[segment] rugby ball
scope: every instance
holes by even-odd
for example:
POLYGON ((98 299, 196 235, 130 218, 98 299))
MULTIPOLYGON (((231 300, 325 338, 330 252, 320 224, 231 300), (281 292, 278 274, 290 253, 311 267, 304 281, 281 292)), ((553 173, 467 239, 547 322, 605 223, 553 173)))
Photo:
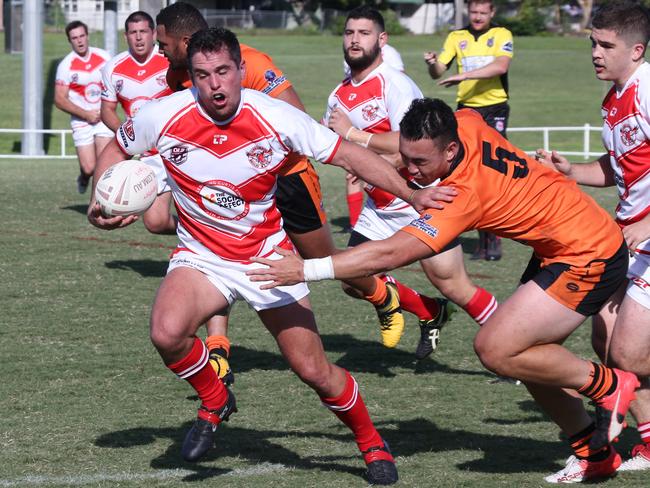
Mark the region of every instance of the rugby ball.
POLYGON ((105 171, 97 183, 95 191, 95 197, 100 206, 102 213, 106 216, 125 216, 144 213, 153 203, 157 195, 157 183, 154 171, 147 164, 137 160, 126 160, 113 165, 105 171))

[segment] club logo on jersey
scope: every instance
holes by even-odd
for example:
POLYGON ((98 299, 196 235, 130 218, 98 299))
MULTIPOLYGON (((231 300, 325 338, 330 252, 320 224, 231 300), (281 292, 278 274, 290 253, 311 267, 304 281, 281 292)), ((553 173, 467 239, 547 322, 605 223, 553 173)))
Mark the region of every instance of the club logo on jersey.
POLYGON ((246 156, 248 157, 249 163, 253 166, 258 169, 264 169, 271 163, 272 159, 272 151, 270 148, 266 148, 260 145, 255 145, 250 151, 246 152, 246 156))
POLYGON ((143 76, 146 72, 146 69, 140 69, 142 70, 138 70, 137 75, 139 77, 143 76))
POLYGON ((201 197, 199 204, 206 213, 215 218, 221 220, 239 220, 245 217, 249 211, 249 205, 242 197, 238 189, 232 183, 221 180, 214 180, 206 182, 198 191, 201 197))
POLYGON ((459 43, 459 47, 461 50, 465 50, 467 48, 468 44, 469 43, 465 40, 464 40, 459 43))
POLYGON ((71 83, 77 83, 79 77, 77 73, 73 73, 71 76, 71 83))
POLYGON ((156 77, 156 82, 157 80, 158 85, 163 86, 167 86, 166 75, 163 74, 156 77))
POLYGON ((365 106, 362 109, 362 116, 365 121, 370 121, 368 122, 375 120, 377 117, 378 107, 375 105, 370 104, 365 106))
POLYGON ((569 281, 566 285, 566 288, 571 291, 574 292, 578 292, 580 288, 579 287, 576 283, 570 282, 569 281))
POLYGON ((424 214, 419 218, 412 221, 409 225, 419 230, 433 238, 437 237, 438 233, 438 229, 434 227, 426 222, 432 218, 432 216, 428 214, 424 214))
POLYGON ((176 146, 172 147, 169 155, 169 160, 173 165, 179 166, 187 161, 188 153, 188 148, 184 146, 176 146))
POLYGON ((487 41, 487 46, 489 47, 493 47, 494 45, 494 37, 490 37, 487 41))
POLYGON ((633 127, 629 124, 625 124, 621 127, 620 134, 622 143, 626 146, 633 146, 637 141, 637 136, 639 129, 638 125, 633 127))
POLYGON ((121 131, 123 131, 126 136, 132 141, 135 141, 135 135, 133 122, 130 118, 128 121, 124 123, 121 127, 121 131))
POLYGON ((264 77, 268 84, 268 86, 261 91, 266 94, 267 94, 273 91, 277 87, 286 81, 286 76, 279 76, 272 70, 267 70, 264 75, 264 77))
POLYGON ((507 52, 512 53, 513 51, 513 43, 512 41, 508 41, 502 46, 501 50, 507 52))
POLYGON ((356 93, 351 93, 348 97, 348 101, 352 101, 356 99, 357 95, 356 93))
POLYGON ((120 93, 122 90, 124 85, 124 81, 121 79, 119 80, 117 80, 115 84, 115 89, 116 93, 120 93))

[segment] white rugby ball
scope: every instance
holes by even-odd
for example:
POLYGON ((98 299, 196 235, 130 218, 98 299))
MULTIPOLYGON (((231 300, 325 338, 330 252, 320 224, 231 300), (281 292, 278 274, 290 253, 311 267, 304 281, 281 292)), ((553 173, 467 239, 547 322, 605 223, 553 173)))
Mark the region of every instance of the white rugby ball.
POLYGON ((157 195, 157 183, 154 171, 147 164, 137 160, 127 160, 116 164, 107 169, 97 183, 95 193, 95 197, 100 206, 102 213, 107 216, 124 216, 144 213, 153 203, 157 195))

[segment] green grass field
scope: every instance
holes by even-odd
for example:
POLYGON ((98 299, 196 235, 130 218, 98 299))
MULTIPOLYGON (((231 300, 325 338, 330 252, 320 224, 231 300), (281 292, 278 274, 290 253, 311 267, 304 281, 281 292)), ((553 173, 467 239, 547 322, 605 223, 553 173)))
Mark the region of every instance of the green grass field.
MULTIPOLYGON (((2 290, 0 297, 0 487, 60 486, 362 487, 363 464, 346 429, 319 403, 318 398, 292 375, 257 317, 243 303, 236 306, 231 320, 232 360, 239 411, 218 432, 218 444, 205 461, 191 466, 179 456, 180 444, 198 406, 192 390, 164 368, 148 339, 148 314, 175 238, 149 235, 140 223, 121 231, 104 232, 91 227, 85 219, 86 197, 75 193, 75 161, 1 161, 0 199, 3 229, 0 235, 2 290)), ((408 315, 408 328, 397 350, 382 349, 372 307, 343 295, 336 281, 311 285, 314 309, 329 358, 352 372, 358 380, 374 420, 397 456, 402 487, 544 487, 543 476, 560 468, 570 453, 554 425, 547 421, 521 386, 489 383, 494 378, 481 367, 471 347, 476 325, 461 311, 444 330, 440 349, 433 357, 417 364, 413 354, 418 335, 416 319, 408 315)), ((512 126, 597 124, 603 86, 592 78, 587 40, 542 38, 518 40, 512 78, 512 126)), ((340 41, 333 37, 255 36, 244 40, 273 54, 295 84, 312 116, 320 116, 327 95, 341 76, 340 41)), ((513 290, 530 254, 521 244, 505 242, 503 262, 466 262, 473 279, 503 300, 513 290)), ((2 54, 0 60, 2 127, 20 127, 20 59, 2 54)), ((441 38, 405 37, 392 40, 405 57, 407 68, 426 93, 453 102, 453 92, 436 88, 427 78, 419 57, 427 45, 440 46, 441 38)), ((342 173, 335 168, 320 167, 326 205, 338 245, 343 246, 348 236, 340 233, 346 215, 342 173)), ((396 272, 397 277, 426 293, 435 294, 416 265, 396 272)), ((590 358, 589 327, 584 325, 566 344, 573 350, 590 358)), ((68 51, 62 35, 46 37, 47 66, 68 51)), ((647 486, 647 475, 627 473, 605 483, 607 487, 647 486)), ((613 190, 592 192, 609 210, 616 204, 613 190)), ((625 453, 638 438, 633 429, 626 430, 618 446, 625 453)), ((67 117, 52 109, 50 127, 67 128, 67 117)), ((462 237, 467 252, 474 246, 474 233, 462 237)), ((3 151, 13 143, 2 139, 3 151)))

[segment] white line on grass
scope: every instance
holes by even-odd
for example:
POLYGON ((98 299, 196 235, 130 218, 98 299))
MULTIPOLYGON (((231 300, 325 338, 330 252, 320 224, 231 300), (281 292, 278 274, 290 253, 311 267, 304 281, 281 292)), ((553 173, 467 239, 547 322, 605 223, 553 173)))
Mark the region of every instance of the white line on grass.
MULTIPOLYGON (((174 469, 172 470, 163 470, 151 473, 102 473, 91 475, 63 476, 26 476, 21 478, 11 479, 0 479, 0 487, 36 486, 45 485, 81 485, 92 484, 100 482, 118 482, 156 480, 162 480, 185 477, 195 475, 201 472, 182 469, 174 469)), ((270 474, 288 470, 291 469, 281 464, 262 463, 251 467, 234 469, 219 476, 228 476, 243 477, 270 474)))

